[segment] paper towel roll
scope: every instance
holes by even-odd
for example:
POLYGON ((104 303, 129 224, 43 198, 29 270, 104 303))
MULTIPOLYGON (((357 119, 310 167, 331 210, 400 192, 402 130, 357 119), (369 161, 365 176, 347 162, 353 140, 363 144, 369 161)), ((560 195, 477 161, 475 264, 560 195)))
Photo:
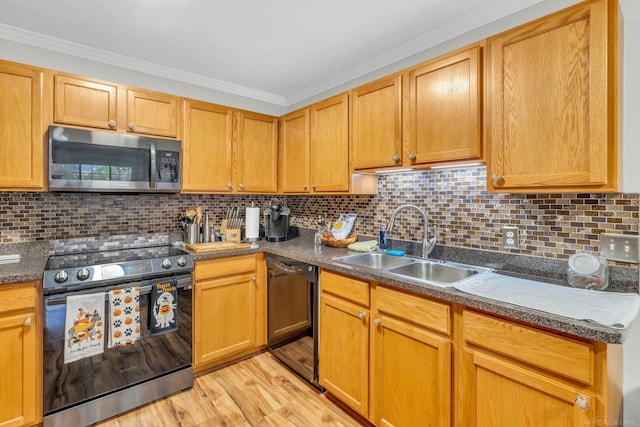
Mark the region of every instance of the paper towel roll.
POLYGON ((254 239, 256 240, 259 239, 259 229, 260 211, 260 207, 247 207, 246 210, 245 234, 245 238, 249 240, 254 239))

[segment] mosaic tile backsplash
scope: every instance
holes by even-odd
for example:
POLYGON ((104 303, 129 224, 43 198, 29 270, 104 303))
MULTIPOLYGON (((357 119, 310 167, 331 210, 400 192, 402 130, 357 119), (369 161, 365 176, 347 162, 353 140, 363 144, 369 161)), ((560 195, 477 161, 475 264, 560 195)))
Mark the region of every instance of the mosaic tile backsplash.
MULTIPOLYGON (((355 212, 358 216, 354 231, 362 235, 377 236, 379 228, 386 225, 394 208, 407 202, 423 208, 429 215, 430 226, 436 226, 439 242, 446 245, 516 253, 566 260, 575 252, 597 253, 599 249, 598 235, 602 233, 638 234, 639 195, 635 193, 562 193, 518 195, 487 193, 485 182, 486 167, 469 168, 385 175, 378 177, 379 190, 377 196, 276 196, 291 208, 291 225, 315 229, 318 215, 323 215, 328 222, 335 221, 340 213, 355 212), (502 225, 517 225, 521 233, 520 250, 506 250, 501 248, 502 225)), ((0 242, 7 243, 122 234, 180 232, 179 220, 185 210, 200 205, 216 225, 220 222, 228 207, 247 207, 253 203, 265 209, 274 195, 177 195, 155 194, 122 195, 83 193, 4 193, 0 195, 0 242)), ((389 237, 410 240, 422 239, 422 219, 412 211, 404 211, 397 218, 394 230, 389 237)))

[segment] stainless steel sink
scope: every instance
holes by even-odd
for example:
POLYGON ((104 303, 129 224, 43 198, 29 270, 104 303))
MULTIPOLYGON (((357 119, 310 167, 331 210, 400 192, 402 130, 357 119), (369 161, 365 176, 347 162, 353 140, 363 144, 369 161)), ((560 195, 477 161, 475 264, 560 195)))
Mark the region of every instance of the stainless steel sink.
POLYGON ((406 257, 401 257, 389 255, 381 252, 370 252, 361 254, 351 255, 335 258, 334 261, 351 265, 368 268, 377 269, 388 269, 413 263, 414 259, 406 257))
POLYGON ((421 261, 388 269, 389 273, 442 286, 452 286, 457 282, 487 269, 478 267, 474 267, 463 265, 458 265, 454 263, 446 263, 426 261, 421 261))
POLYGON ((451 262, 433 260, 403 256, 399 257, 386 254, 382 252, 371 252, 334 258, 333 261, 353 266, 384 271, 399 278, 405 278, 443 287, 450 287, 462 280, 482 272, 492 271, 488 268, 451 262))

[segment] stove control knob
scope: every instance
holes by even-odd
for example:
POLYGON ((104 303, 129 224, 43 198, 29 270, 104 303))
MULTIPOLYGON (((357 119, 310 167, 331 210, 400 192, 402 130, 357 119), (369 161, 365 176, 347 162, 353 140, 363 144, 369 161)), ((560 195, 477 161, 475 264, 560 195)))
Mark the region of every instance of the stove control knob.
POLYGON ((60 271, 58 271, 54 276, 54 278, 55 282, 59 283, 63 283, 68 280, 68 274, 66 271, 62 270, 60 271))
POLYGON ((187 263, 187 261, 185 257, 179 257, 176 262, 179 267, 184 267, 187 263))
POLYGON ((79 280, 83 281, 89 278, 90 276, 90 270, 87 268, 82 268, 77 272, 76 276, 78 279, 79 280))
POLYGON ((171 260, 169 258, 165 258, 162 262, 161 264, 162 268, 167 269, 171 268, 172 264, 171 260))

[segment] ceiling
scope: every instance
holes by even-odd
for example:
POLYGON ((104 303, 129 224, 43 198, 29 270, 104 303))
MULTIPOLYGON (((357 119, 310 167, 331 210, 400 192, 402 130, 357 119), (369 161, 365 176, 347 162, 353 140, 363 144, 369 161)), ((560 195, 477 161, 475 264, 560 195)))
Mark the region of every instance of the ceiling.
POLYGON ((7 39, 230 93, 286 106, 303 100, 515 12, 542 0, 381 0, 325 0, 321 1, 289 0, 120 0, 102 1, 80 0, 0 0, 0 38, 7 39))

